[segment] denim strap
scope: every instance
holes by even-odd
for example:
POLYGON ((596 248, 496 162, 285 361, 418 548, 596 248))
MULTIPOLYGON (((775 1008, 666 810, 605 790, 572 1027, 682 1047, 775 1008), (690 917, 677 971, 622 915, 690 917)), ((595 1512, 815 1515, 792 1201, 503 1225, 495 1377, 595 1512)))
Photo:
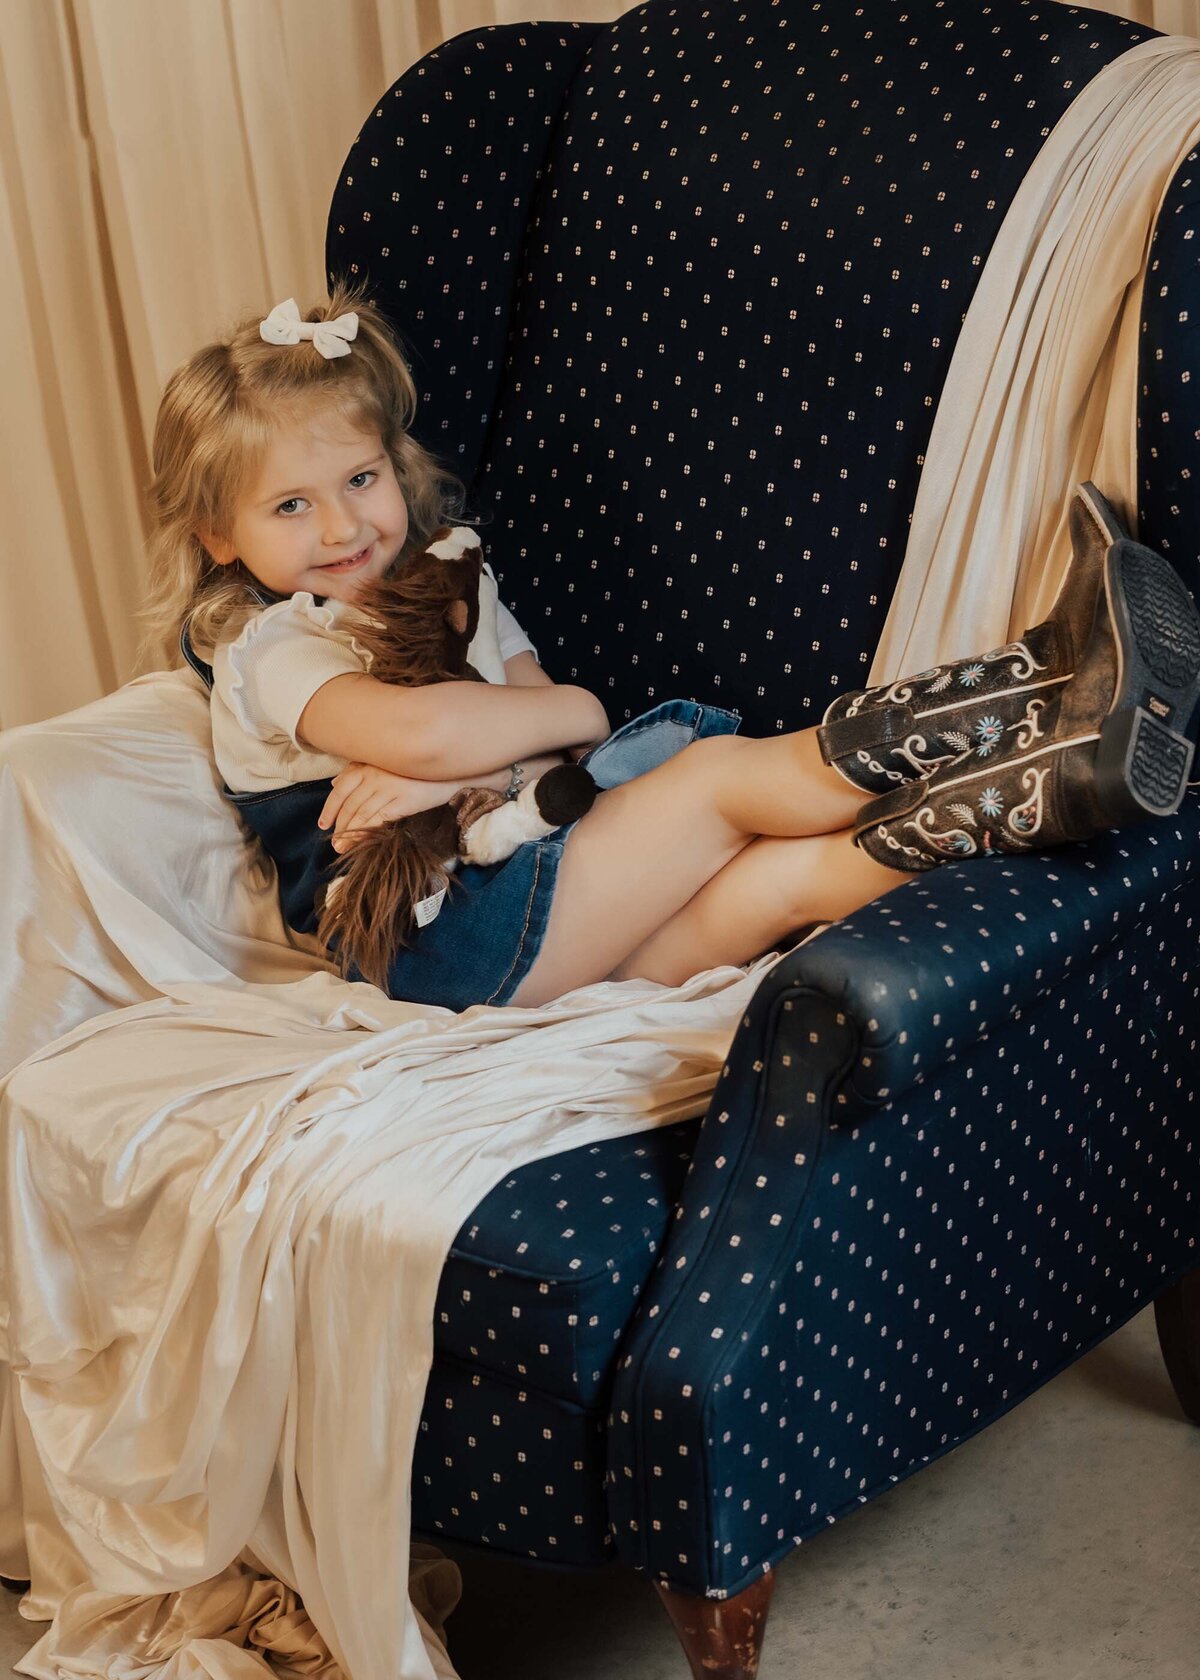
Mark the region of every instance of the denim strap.
MULTIPOLYGON (((181 626, 179 644, 184 658, 211 692, 214 680, 212 666, 199 658, 192 644, 189 631, 190 613, 181 626)), ((264 608, 288 597, 265 593, 257 587, 250 585, 251 594, 264 608)))

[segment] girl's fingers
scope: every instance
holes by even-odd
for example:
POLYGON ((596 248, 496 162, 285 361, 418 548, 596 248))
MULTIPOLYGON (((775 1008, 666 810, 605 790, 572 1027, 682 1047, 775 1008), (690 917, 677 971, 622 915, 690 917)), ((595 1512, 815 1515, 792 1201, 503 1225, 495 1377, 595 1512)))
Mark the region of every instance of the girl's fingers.
POLYGON ((360 818, 361 821, 369 821, 373 824, 377 824, 388 819, 393 801, 393 796, 388 790, 378 794, 365 808, 360 818))
POLYGON ((392 800, 392 794, 385 792, 380 792, 364 798, 350 809, 338 826, 337 834, 333 842, 335 850, 343 850, 353 830, 376 826, 388 817, 387 808, 392 800))
POLYGON ((338 819, 336 828, 332 841, 335 850, 342 850, 348 842, 352 842, 354 835, 354 830, 360 826, 360 821, 356 811, 346 811, 344 808, 338 819))
POLYGON ((341 827, 351 828, 371 825, 378 818, 378 814, 389 801, 390 795, 385 792, 375 792, 361 797, 349 807, 341 827))
POLYGON ((323 829, 333 828, 336 824, 338 816, 347 798, 362 783, 364 766, 353 762, 334 777, 330 793, 318 818, 318 826, 323 829))
POLYGON ((329 794, 318 818, 318 826, 323 829, 333 827, 351 789, 347 784, 339 785, 341 777, 335 778, 329 794))

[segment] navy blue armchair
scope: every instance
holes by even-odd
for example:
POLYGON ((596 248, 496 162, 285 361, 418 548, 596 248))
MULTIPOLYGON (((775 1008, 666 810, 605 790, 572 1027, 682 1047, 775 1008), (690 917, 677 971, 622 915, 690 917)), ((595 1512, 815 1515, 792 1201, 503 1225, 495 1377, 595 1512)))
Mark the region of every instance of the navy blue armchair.
MULTIPOLYGON (((412 1495, 419 1531, 566 1569, 622 1560, 660 1589, 697 1677, 754 1674, 775 1567, 795 1546, 988 1425, 1154 1300, 1167 1364, 1186 1414, 1200 1422, 1199 1156, 1195 1118, 1200 805, 1191 793, 1177 817, 1041 855, 946 867, 906 885, 779 960, 746 1010, 705 1118, 548 1158, 500 1183, 460 1230, 445 1267, 412 1495)), ((852 7, 797 0, 652 0, 611 24, 522 23, 465 32, 414 63, 369 113, 334 190, 326 248, 328 275, 363 279, 399 333, 420 394, 416 435, 464 480, 501 588, 555 679, 592 687, 617 723, 672 695, 723 704, 756 736, 816 723, 837 688, 861 686, 891 597, 939 393, 980 270, 1023 174, 1067 105, 1105 64, 1153 32, 1106 13, 1024 0, 864 0, 852 7)), ((1195 585, 1200 564, 1200 159, 1177 173, 1156 228, 1139 366, 1139 533, 1195 585)))

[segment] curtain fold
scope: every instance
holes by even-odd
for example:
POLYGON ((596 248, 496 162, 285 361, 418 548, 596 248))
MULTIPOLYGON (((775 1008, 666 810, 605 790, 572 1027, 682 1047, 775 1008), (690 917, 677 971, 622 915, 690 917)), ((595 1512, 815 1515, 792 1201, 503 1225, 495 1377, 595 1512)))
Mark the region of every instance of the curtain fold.
POLYGON ((295 295, 302 307, 324 296, 324 224, 338 171, 370 106, 414 61, 463 30, 538 19, 612 21, 629 7, 619 0, 252 0, 8 0, 0 46, 0 305, 3 309, 0 516, 0 730, 73 710, 149 670, 175 664, 173 647, 135 664, 140 630, 133 617, 145 587, 146 490, 154 419, 162 385, 174 366, 241 316, 295 295))
MULTIPOLYGON (((133 617, 145 583, 145 490, 154 417, 162 384, 179 361, 242 315, 294 295, 299 303, 324 296, 324 223, 337 172, 373 101, 416 59, 464 30, 526 20, 613 21, 630 7, 618 0, 200 0, 8 0, 0 46, 0 300, 6 320, 2 357, 0 517, 0 728, 15 727, 75 708, 176 657, 166 646, 136 667, 138 628, 133 617)), ((1107 8, 1165 32, 1200 34, 1200 0, 1131 0, 1107 8)))

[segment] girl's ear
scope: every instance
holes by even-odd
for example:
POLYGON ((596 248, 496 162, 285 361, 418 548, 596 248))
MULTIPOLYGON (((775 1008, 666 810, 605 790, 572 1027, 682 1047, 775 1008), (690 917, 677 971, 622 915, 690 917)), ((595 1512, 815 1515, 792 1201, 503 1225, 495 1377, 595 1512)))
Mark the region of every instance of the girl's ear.
POLYGON ((225 566, 234 563, 238 558, 230 542, 202 529, 197 528, 194 534, 203 545, 215 563, 225 566))

